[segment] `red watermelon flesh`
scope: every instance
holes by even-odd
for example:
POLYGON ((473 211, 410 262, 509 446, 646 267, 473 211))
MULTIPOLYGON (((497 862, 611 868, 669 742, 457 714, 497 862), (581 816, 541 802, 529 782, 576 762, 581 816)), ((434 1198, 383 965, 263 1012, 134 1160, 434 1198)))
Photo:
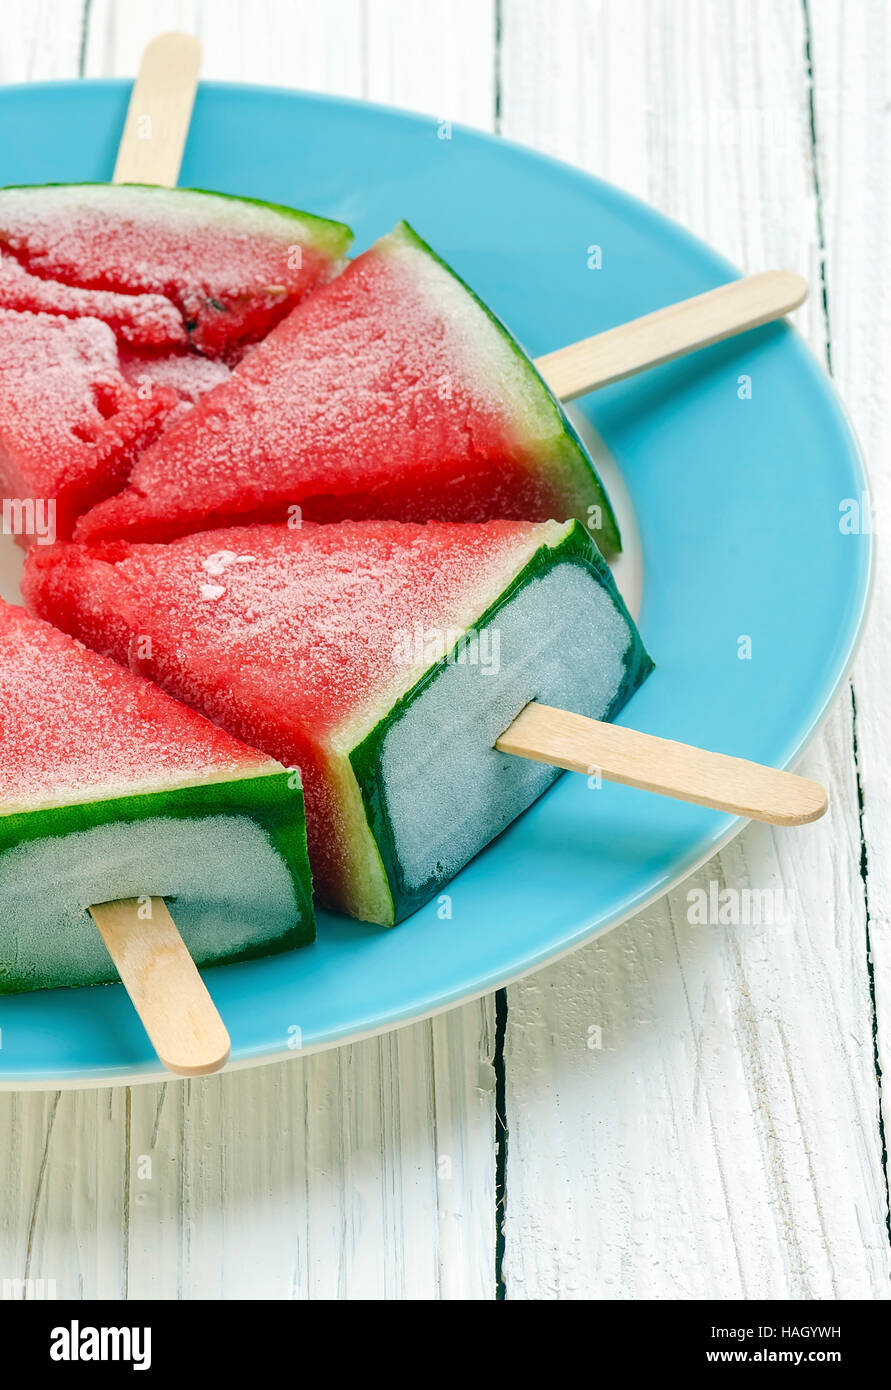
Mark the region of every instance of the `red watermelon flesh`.
POLYGON ((177 400, 173 393, 161 388, 143 400, 120 374, 116 342, 110 327, 94 318, 70 318, 0 309, 0 489, 4 498, 4 524, 26 543, 35 535, 22 520, 30 511, 54 509, 53 534, 39 536, 42 541, 69 537, 76 516, 123 483, 136 456, 155 438, 177 400), (20 514, 12 523, 8 515, 17 509, 20 514))
POLYGON ((180 402, 171 412, 165 423, 165 429, 184 415, 203 395, 229 377, 230 372, 224 363, 193 352, 159 354, 129 352, 121 350, 119 354, 121 374, 141 398, 147 398, 158 387, 174 393, 180 402))
MULTIPOLYGON (((348 227, 275 205, 188 189, 166 189, 135 185, 100 185, 80 184, 0 189, 0 247, 35 277, 92 292, 166 300, 178 319, 178 333, 207 355, 235 360, 247 344, 264 336, 302 297, 337 271, 351 238, 348 227)), ((113 317, 119 315, 119 305, 105 301, 113 317)), ((60 295, 57 289, 47 288, 46 295, 60 295)), ((123 335, 126 342, 146 341, 123 335)))
POLYGON ((548 785, 556 773, 494 752, 494 741, 531 698, 599 717, 611 717, 651 668, 603 559, 578 523, 497 521, 481 524, 367 522, 300 527, 263 526, 197 533, 164 546, 115 542, 93 547, 70 545, 30 554, 22 587, 31 610, 157 682, 169 693, 302 773, 307 798, 311 861, 317 887, 327 902, 364 919, 391 924, 421 904, 548 785), (498 662, 454 659, 463 638, 497 608, 487 652, 499 648, 498 662))
POLYGON ((519 346, 476 298, 404 223, 294 310, 235 370, 230 380, 212 391, 137 462, 127 489, 83 519, 77 536, 89 542, 116 537, 159 540, 220 524, 303 518, 313 521, 391 517, 403 521, 482 521, 493 517, 535 519, 580 517, 607 553, 620 545, 614 519, 592 464, 559 406, 519 346))
POLYGON ((26 271, 8 252, 0 257, 0 308, 36 312, 47 312, 73 318, 90 317, 101 319, 112 328, 120 342, 137 347, 159 348, 186 347, 188 340, 181 314, 170 300, 159 294, 122 294, 106 290, 91 290, 41 278, 26 271))
POLYGON ((204 718, 162 694, 156 687, 89 651, 55 628, 28 615, 24 609, 0 602, 0 815, 14 805, 36 805, 61 797, 138 793, 145 787, 254 771, 267 760, 204 718))
POLYGON ((115 968, 85 909, 91 904, 122 898, 168 897, 187 945, 200 965, 248 957, 302 944, 314 936, 301 792, 296 776, 163 694, 160 690, 18 608, 0 603, 0 995, 26 989, 96 983, 115 979, 115 968))

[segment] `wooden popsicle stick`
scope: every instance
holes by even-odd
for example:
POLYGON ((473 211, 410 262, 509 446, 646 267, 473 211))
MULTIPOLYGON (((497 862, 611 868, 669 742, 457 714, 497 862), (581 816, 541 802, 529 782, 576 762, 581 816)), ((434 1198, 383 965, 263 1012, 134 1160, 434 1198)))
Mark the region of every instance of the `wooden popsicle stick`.
POLYGON ((201 58, 201 44, 195 36, 178 31, 160 35, 147 44, 143 52, 139 72, 132 92, 113 176, 113 183, 143 183, 171 187, 176 186, 190 122, 201 58))
POLYGON ((777 825, 792 826, 805 824, 820 818, 827 809, 826 791, 820 784, 782 770, 683 744, 533 702, 525 707, 494 746, 501 751, 589 775, 595 772, 605 779, 777 825))
POLYGON ((809 289, 803 277, 786 270, 773 270, 750 275, 689 299, 683 300, 535 359, 535 365, 556 396, 567 401, 653 366, 745 332, 781 317, 802 304, 809 289))
POLYGON ((169 1070, 183 1076, 202 1076, 221 1070, 229 1058, 230 1040, 226 1029, 173 920, 163 898, 152 897, 150 917, 139 915, 140 903, 137 899, 124 899, 91 906, 89 910, 161 1062, 169 1070))

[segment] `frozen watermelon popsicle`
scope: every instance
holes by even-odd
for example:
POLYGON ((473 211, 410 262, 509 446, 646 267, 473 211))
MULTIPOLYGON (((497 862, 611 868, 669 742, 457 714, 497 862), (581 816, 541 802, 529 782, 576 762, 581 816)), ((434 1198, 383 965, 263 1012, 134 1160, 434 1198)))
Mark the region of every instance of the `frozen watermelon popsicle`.
POLYGON ((153 355, 183 355, 193 348, 205 357, 231 363, 282 319, 308 292, 338 272, 352 237, 344 225, 271 203, 198 190, 120 182, 113 184, 56 184, 0 188, 0 307, 19 312, 46 312, 73 319, 92 318, 108 324, 125 350, 153 355))
POLYGON ((303 774, 313 879, 324 902, 362 919, 390 925, 438 894, 457 871, 550 785, 564 766, 756 815, 767 804, 773 819, 812 819, 826 805, 821 789, 799 778, 676 745, 603 722, 618 714, 653 665, 597 548, 577 522, 408 523, 368 521, 302 527, 262 526, 197 533, 166 544, 69 545, 30 553, 22 586, 31 610, 155 681, 171 694, 303 774))
POLYGON ((197 77, 197 41, 186 35, 168 35, 148 46, 141 78, 136 85, 113 184, 54 184, 0 189, 0 492, 5 500, 3 527, 27 542, 69 537, 75 516, 122 487, 138 454, 204 392, 228 377, 231 365, 311 291, 339 271, 352 237, 347 226, 282 206, 200 190, 156 186, 176 182, 197 77))
POLYGON ((199 966, 243 959, 296 947, 314 939, 314 926, 300 779, 125 670, 17 607, 0 603, 0 994, 117 980, 116 963, 164 1063, 188 1072, 193 1041, 182 1047, 181 1024, 199 1036, 205 990, 184 951, 189 978, 182 980, 176 933, 164 906, 169 902, 184 943, 199 966), (167 1016, 183 1000, 198 1013, 180 1020, 167 1016))

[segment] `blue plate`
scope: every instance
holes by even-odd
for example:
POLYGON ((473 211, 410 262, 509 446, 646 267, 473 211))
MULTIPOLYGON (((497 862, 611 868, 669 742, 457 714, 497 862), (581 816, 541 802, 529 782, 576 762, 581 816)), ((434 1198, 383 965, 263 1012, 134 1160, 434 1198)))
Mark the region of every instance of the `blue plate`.
MULTIPOLYGON (((827 378, 795 333, 779 324, 608 389, 582 404, 620 464, 640 530, 645 576, 640 625, 658 668, 623 716, 639 728, 778 765, 792 761, 818 726, 850 662, 868 596, 871 538, 839 525, 867 490, 856 442, 827 378), (751 638, 751 659, 740 659, 740 638, 751 638)), ((508 143, 457 127, 443 140, 435 121, 365 104, 264 88, 206 83, 198 94, 181 183, 293 204, 352 224, 360 250, 405 216, 538 354, 722 282, 737 273, 717 255, 660 215, 592 177, 508 143), (590 245, 602 247, 602 270, 588 268, 590 245)), ((356 1038, 441 1010, 539 967, 626 917, 688 873, 740 826, 732 817, 616 786, 591 791, 585 778, 568 776, 454 880, 451 919, 440 920, 435 904, 389 932, 321 913, 318 944, 299 953, 207 972, 211 990, 231 1032, 235 1063, 247 1064, 356 1038)), ((0 1000, 0 1085, 83 1085, 155 1077, 159 1066, 121 986, 30 994, 0 1000)), ((9 87, 0 94, 0 184, 109 179, 130 89, 119 81, 9 87)))

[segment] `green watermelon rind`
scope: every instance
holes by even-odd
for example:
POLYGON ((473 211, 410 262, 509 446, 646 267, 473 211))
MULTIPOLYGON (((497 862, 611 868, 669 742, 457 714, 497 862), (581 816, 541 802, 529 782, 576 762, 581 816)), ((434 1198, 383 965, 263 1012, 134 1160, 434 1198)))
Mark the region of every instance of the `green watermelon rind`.
POLYGON ((562 433, 556 452, 572 469, 579 499, 584 501, 584 506, 595 505, 601 509, 601 526, 596 531, 594 538, 600 549, 608 557, 621 553, 622 545, 618 523, 607 494, 588 451, 557 397, 537 370, 534 363, 505 324, 474 291, 460 275, 429 246, 407 221, 402 220, 384 240, 400 240, 419 249, 430 257, 464 288, 509 346, 524 368, 530 384, 541 396, 543 404, 560 426, 562 433))
MULTIPOLYGON (((384 925, 395 925, 428 902, 449 882, 449 876, 433 877, 421 889, 409 890, 402 881, 399 862, 386 805, 381 769, 381 753, 386 733, 416 699, 452 662, 451 651, 423 674, 407 693, 397 700, 348 755, 363 801, 368 827, 378 853, 393 904, 393 919, 384 925)), ((625 657, 625 673, 621 684, 603 720, 612 720, 655 667, 617 588, 609 567, 585 527, 579 521, 567 521, 565 537, 554 544, 541 545, 490 606, 468 628, 460 641, 490 624, 494 616, 521 589, 562 562, 576 563, 594 574, 628 624, 632 640, 625 657)))
MULTIPOLYGON (((305 811, 302 787, 292 784, 294 774, 288 771, 254 774, 111 796, 15 811, 0 817, 0 854, 23 843, 85 831, 110 823, 121 822, 136 824, 141 820, 160 817, 184 820, 207 815, 247 815, 265 830, 289 872, 299 908, 299 919, 290 930, 273 942, 256 942, 229 954, 195 962, 201 967, 249 960, 310 944, 315 938, 315 923, 307 849, 305 811)), ((31 977, 0 973, 0 996, 42 987, 31 977)), ((119 979, 110 963, 107 983, 119 979)), ((71 987, 82 983, 72 979, 71 987)))
POLYGON ((303 211, 289 206, 256 198, 224 193, 217 190, 178 186, 173 188, 141 183, 125 183, 114 185, 92 181, 84 181, 73 183, 55 181, 39 185, 19 184, 0 186, 0 194, 9 191, 23 191, 46 188, 107 188, 111 187, 147 189, 172 194, 195 194, 231 203, 241 203, 258 207, 275 214, 301 223, 314 237, 314 244, 331 256, 344 256, 353 240, 354 234, 346 224, 303 211))

